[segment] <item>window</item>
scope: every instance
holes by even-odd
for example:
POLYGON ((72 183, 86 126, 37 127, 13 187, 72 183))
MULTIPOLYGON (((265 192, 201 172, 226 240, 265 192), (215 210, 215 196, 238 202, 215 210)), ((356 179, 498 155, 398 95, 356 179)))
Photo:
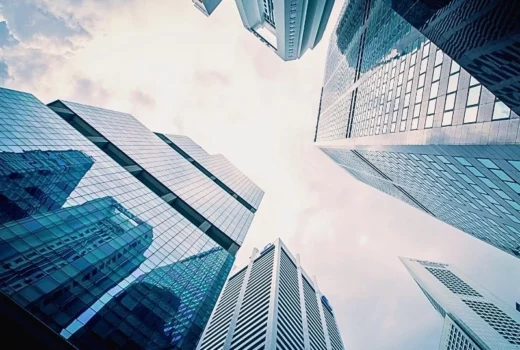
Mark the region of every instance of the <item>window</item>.
POLYGON ((436 53, 435 62, 435 66, 442 64, 443 58, 443 53, 439 48, 436 53))
POLYGON ((490 160, 488 159, 477 159, 479 162, 483 164, 486 168, 491 169, 499 169, 497 165, 490 160))
POLYGON ((477 121, 478 107, 480 101, 481 87, 478 81, 471 76, 470 82, 470 86, 468 90, 468 95, 466 105, 465 115, 464 116, 463 123, 473 123, 477 121))
POLYGON ((509 119, 510 117, 510 109, 502 102, 497 99, 496 98, 493 111, 492 120, 496 120, 509 119))
POLYGON ((448 89, 447 91, 448 93, 453 92, 457 90, 459 74, 457 73, 453 75, 450 75, 448 82, 448 89))
POLYGON ((510 343, 516 345, 520 345, 520 325, 492 303, 487 302, 463 299, 462 301, 472 310, 489 324, 494 329, 506 339, 510 343))
POLYGON ((456 294, 469 296, 482 297, 479 293, 450 271, 449 270, 429 267, 425 267, 431 274, 443 284, 452 292, 456 294))

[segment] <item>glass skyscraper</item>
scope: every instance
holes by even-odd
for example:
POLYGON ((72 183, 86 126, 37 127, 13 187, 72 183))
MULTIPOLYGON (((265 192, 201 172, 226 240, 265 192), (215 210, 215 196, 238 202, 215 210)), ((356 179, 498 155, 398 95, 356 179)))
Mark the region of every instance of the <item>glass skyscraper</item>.
POLYGON ((200 336, 263 196, 263 192, 221 155, 210 155, 185 136, 154 134, 129 114, 63 101, 56 101, 47 106, 30 94, 0 88, 0 286, 2 293, 2 321, 16 320, 17 342, 31 342, 52 348, 67 348, 67 340, 80 348, 149 348, 192 349, 200 336), (60 333, 64 338, 52 336, 53 332, 60 333))
POLYGON ((261 349, 272 350, 278 349, 293 350, 303 349, 344 350, 344 345, 336 323, 333 310, 325 296, 321 294, 315 279, 310 278, 302 268, 298 256, 294 257, 280 239, 268 245, 260 252, 254 248, 248 265, 235 273, 229 278, 196 350, 232 349, 251 350, 261 349))
MULTIPOLYGON (((473 71, 470 66, 462 67, 441 49, 447 45, 450 55, 459 47, 479 47, 473 54, 479 56, 485 52, 498 55, 498 42, 504 44, 508 39, 507 31, 495 35, 495 40, 475 42, 454 29, 448 33, 458 40, 470 40, 454 46, 431 33, 451 29, 458 14, 464 18, 479 8, 463 5, 487 2, 414 2, 415 6, 407 1, 396 3, 380 0, 353 0, 346 2, 330 41, 320 102, 315 138, 316 145, 357 179, 399 199, 512 255, 520 258, 520 118, 510 106, 493 93, 487 79, 479 80, 468 72, 473 71), (399 14, 406 13, 407 19, 415 10, 416 18, 410 20, 425 32, 419 31, 399 14), (428 17, 436 18, 420 26, 417 21, 428 17), (417 11, 426 6, 431 12, 417 11), (459 13, 463 8, 470 12, 459 13), (408 5, 410 14, 404 10, 408 5)), ((488 4, 489 13, 502 12, 509 7, 499 1, 488 4)), ((496 17, 497 28, 517 23, 504 16, 504 23, 496 17)), ((475 26, 481 20, 484 13, 480 12, 473 17, 475 26)), ((461 62, 468 62, 465 55, 461 62)))
POLYGON ((507 305, 492 294, 472 281, 454 267, 448 264, 405 258, 400 258, 403 263, 432 305, 441 315, 444 319, 444 323, 439 350, 451 350, 520 349, 520 315, 511 305, 507 305))

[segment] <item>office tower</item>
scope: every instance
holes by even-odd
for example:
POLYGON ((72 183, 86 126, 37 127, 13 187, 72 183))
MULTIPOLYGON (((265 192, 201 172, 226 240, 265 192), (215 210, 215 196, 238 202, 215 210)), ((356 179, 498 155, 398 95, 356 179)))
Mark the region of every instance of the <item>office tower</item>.
POLYGON ((432 305, 442 316, 445 320, 440 343, 440 349, 451 350, 520 349, 520 315, 512 307, 507 305, 492 294, 472 281, 454 267, 448 264, 404 258, 400 258, 403 263, 432 305))
POLYGON ((2 287, 2 322, 17 321, 12 333, 5 333, 21 344, 41 344, 45 338, 50 348, 69 348, 75 333, 96 336, 90 343, 96 343, 98 348, 122 347, 146 343, 148 348, 156 348, 169 343, 168 347, 185 349, 194 344, 209 316, 208 309, 212 308, 250 225, 264 193, 221 156, 206 156, 208 164, 213 162, 211 170, 202 165, 202 161, 195 164, 176 151, 173 142, 168 143, 149 130, 129 114, 63 101, 56 101, 46 106, 30 94, 0 88, 0 133, 17 137, 0 139, 0 154, 10 153, 9 159, 17 159, 32 152, 48 152, 45 156, 33 156, 23 173, 30 183, 40 183, 37 174, 46 180, 45 185, 38 187, 46 197, 58 199, 52 206, 35 204, 26 217, 15 220, 13 215, 6 215, 9 221, 0 225, 0 243, 2 247, 0 280, 2 287), (206 268, 191 274, 197 280, 211 281, 212 288, 202 288, 199 296, 185 280, 192 270, 186 262, 216 250, 220 253, 206 268), (147 322, 156 332, 143 341, 141 331, 126 326, 147 322), (59 166, 44 168, 36 160, 48 162, 47 157, 57 164, 69 162, 63 169, 59 166), (125 310, 117 321, 112 317, 121 307, 125 310), (160 274, 164 280, 155 284, 152 277, 160 274), (58 179, 60 174, 71 177, 66 183, 58 179), (31 164, 43 172, 29 170, 31 164), (52 173, 56 174, 56 185, 52 184, 52 173), (137 296, 146 294, 146 298, 137 301, 137 296), (106 333, 97 332, 102 324, 106 333), (157 333, 163 324, 163 336, 157 333), (193 309, 193 315, 183 313, 193 309), (53 331, 64 337, 56 337, 53 331))
POLYGON ((223 0, 192 0, 194 6, 207 16, 211 15, 216 8, 221 2, 223 0))
POLYGON ((230 349, 250 350, 254 349, 329 349, 336 350, 344 348, 332 308, 325 296, 321 294, 315 279, 311 279, 301 267, 299 257, 294 257, 280 239, 268 245, 260 252, 254 248, 248 265, 235 273, 229 278, 198 345, 197 350, 230 349))
POLYGON ((69 150, 70 151, 32 151, 20 153, 10 152, 0 152, 0 224, 26 217, 36 213, 60 208, 80 180, 93 164, 93 160, 81 152, 69 150))
POLYGON ((520 115, 520 77, 518 73, 520 69, 520 56, 518 50, 520 39, 520 24, 517 17, 520 12, 520 2, 504 0, 481 0, 467 1, 463 0, 441 1, 415 1, 407 0, 391 2, 392 8, 407 21, 432 41, 486 87, 498 98, 520 115))
POLYGON ((72 342, 87 349, 99 347, 97 339, 107 339, 113 344, 119 344, 119 337, 125 337, 124 331, 130 329, 141 336, 133 336, 127 345, 134 348, 169 347, 179 348, 177 342, 182 340, 182 349, 194 349, 219 295, 211 291, 222 289, 233 261, 230 255, 221 248, 214 248, 210 250, 169 265, 157 268, 146 274, 142 275, 116 296, 82 328, 71 337, 72 342), (138 303, 130 310, 122 306, 129 303, 138 303))
POLYGON ((93 303, 110 289, 114 287, 146 260, 143 254, 152 242, 152 228, 110 197, 92 200, 80 205, 36 215, 20 220, 11 221, 0 228, 2 265, 0 269, 2 284, 0 289, 44 322, 55 331, 59 332, 87 309, 93 303), (42 223, 52 223, 52 225, 42 225, 42 223))
POLYGON ((520 140, 518 115, 492 93, 485 84, 472 76, 419 31, 415 29, 390 7, 388 2, 353 0, 345 5, 330 41, 315 137, 316 145, 356 178, 514 256, 520 257, 520 140))
POLYGON ((300 59, 308 49, 314 49, 322 38, 334 4, 334 0, 292 0, 288 1, 280 0, 265 0, 261 1, 251 0, 236 0, 237 7, 244 26, 249 31, 285 61, 300 59))

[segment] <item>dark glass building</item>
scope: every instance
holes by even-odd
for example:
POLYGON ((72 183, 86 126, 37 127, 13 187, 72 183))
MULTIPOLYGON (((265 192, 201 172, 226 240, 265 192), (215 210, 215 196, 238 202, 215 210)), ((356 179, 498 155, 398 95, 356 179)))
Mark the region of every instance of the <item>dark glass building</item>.
MULTIPOLYGON (((316 145, 356 178, 484 241, 512 255, 520 257, 520 120, 512 102, 497 92, 513 89, 519 76, 508 80, 509 69, 519 62, 508 55, 514 62, 501 68, 506 79, 483 77, 473 71, 472 64, 485 57, 500 56, 500 47, 518 47, 517 21, 512 21, 509 13, 517 4, 500 1, 438 1, 394 2, 382 0, 354 0, 346 2, 330 41, 315 137, 316 145), (480 28, 496 26, 497 32, 475 30, 480 28), (486 16, 496 14, 492 21, 486 16)), ((519 94, 518 86, 509 97, 519 94)))
POLYGON ((148 348, 188 349, 200 336, 263 196, 260 189, 222 156, 208 154, 187 137, 153 133, 129 114, 59 100, 47 106, 29 94, 0 88, 0 284, 1 294, 0 313, 3 324, 8 324, 5 341, 15 340, 22 347, 60 349, 72 348, 74 342, 79 348, 114 349, 148 348))

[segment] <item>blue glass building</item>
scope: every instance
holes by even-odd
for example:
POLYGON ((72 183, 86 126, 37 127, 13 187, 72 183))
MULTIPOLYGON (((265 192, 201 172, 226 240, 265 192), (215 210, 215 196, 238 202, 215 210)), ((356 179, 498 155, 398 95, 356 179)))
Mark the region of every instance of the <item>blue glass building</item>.
MULTIPOLYGON (((445 42, 433 36, 431 40, 405 20, 399 13, 405 12, 401 6, 396 13, 397 2, 354 0, 346 2, 330 41, 315 137, 316 145, 356 178, 512 255, 520 257, 520 119, 517 113, 491 91, 485 80, 481 81, 443 51, 445 42)), ((454 8, 442 2, 431 1, 430 5, 438 4, 437 15, 445 14, 452 18, 454 8)), ((433 27, 433 22, 451 29, 452 22, 437 22, 433 20, 424 25, 438 32, 442 27, 433 27)), ((510 8, 498 2, 489 3, 489 13, 510 8)), ((473 43, 481 48, 474 55, 481 54, 488 43, 492 51, 494 41, 473 43)), ((427 2, 419 2, 417 7, 409 8, 411 14, 427 2)), ((462 1, 451 1, 452 5, 462 6, 462 1)), ((448 50, 451 54, 456 45, 451 45, 448 50)), ((505 24, 495 22, 499 28, 505 24)))
POLYGON ((3 323, 10 322, 8 335, 31 347, 68 348, 73 341, 78 346, 96 344, 96 348, 154 348, 186 349, 198 340, 264 193, 222 156, 208 154, 188 138, 174 135, 154 134, 131 115, 65 101, 57 101, 47 106, 30 94, 0 88, 0 176, 8 180, 1 183, 0 267, 1 311, 3 323), (207 261, 201 256, 207 256, 208 264, 194 268, 195 264, 187 261, 207 261), (155 332, 139 332, 144 323, 155 332), (205 280, 204 288, 194 289, 194 284, 205 280), (190 156, 190 149, 197 150, 197 155, 190 156))
POLYGON ((221 248, 215 248, 170 265, 157 268, 146 274, 142 275, 110 301, 88 323, 70 338, 74 343, 86 348, 96 348, 108 340, 113 346, 117 346, 129 339, 134 348, 165 347, 173 346, 180 349, 194 349, 215 304, 231 267, 234 259, 221 248))
POLYGON ((36 213, 61 208, 69 195, 93 164, 92 159, 78 151, 29 151, 21 153, 7 152, 0 153, 0 223, 8 222, 12 220, 21 219, 36 213))

